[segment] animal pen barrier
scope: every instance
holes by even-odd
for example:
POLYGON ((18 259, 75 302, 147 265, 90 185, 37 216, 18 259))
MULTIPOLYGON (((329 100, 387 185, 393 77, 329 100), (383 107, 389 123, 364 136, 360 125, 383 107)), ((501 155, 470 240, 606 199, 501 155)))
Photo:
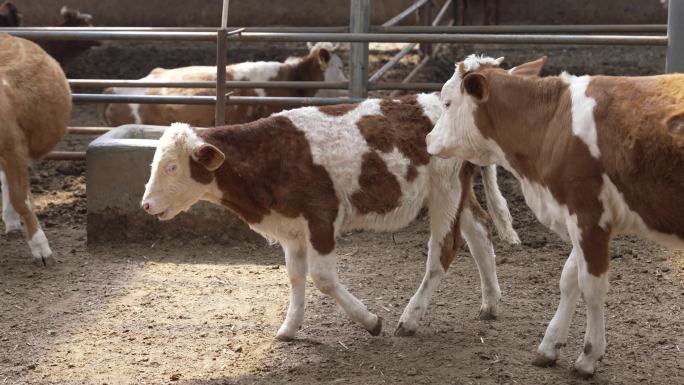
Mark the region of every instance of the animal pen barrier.
MULTIPOLYGON (((430 59, 430 43, 473 44, 640 45, 667 46, 666 72, 684 72, 684 0, 669 0, 668 25, 562 25, 498 26, 452 26, 456 10, 451 0, 445 1, 435 17, 431 20, 431 0, 418 0, 406 9, 380 26, 369 26, 370 0, 350 0, 350 27, 253 27, 239 28, 227 27, 227 8, 228 0, 224 0, 221 28, 90 27, 86 28, 42 27, 2 28, 3 32, 30 39, 53 40, 207 41, 216 41, 217 82, 177 82, 101 79, 71 79, 70 86, 89 87, 154 87, 215 88, 218 95, 186 97, 174 96, 73 94, 74 102, 190 104, 216 105, 215 123, 219 125, 225 123, 225 105, 248 104, 289 105, 293 106, 353 103, 365 99, 369 90, 399 90, 430 91, 439 90, 442 85, 435 83, 411 83, 411 79, 430 59), (225 81, 225 65, 227 45, 235 41, 248 42, 351 42, 349 82, 269 82, 225 81), (303 97, 254 97, 225 95, 226 88, 282 88, 286 87, 332 89, 349 89, 350 98, 303 97), (372 75, 368 77, 368 46, 370 42, 410 43, 372 75), (380 78, 419 43, 423 44, 420 51, 426 56, 402 82, 379 82, 380 78), (424 25, 416 26, 396 26, 415 11, 424 25), (451 20, 447 25, 439 25, 451 6, 452 11, 451 20)), ((70 160, 85 159, 84 152, 53 152, 45 158, 56 160, 70 160)), ((106 132, 107 128, 75 128, 68 129, 71 134, 94 134, 106 132)))

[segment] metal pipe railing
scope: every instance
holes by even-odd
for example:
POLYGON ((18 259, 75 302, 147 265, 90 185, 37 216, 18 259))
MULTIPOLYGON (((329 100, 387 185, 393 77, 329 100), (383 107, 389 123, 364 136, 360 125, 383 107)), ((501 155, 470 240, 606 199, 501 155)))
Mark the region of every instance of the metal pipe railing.
POLYGON ((490 34, 408 34, 398 33, 394 34, 386 33, 342 33, 338 34, 330 33, 242 33, 238 35, 229 36, 228 40, 245 41, 293 42, 321 41, 332 42, 410 42, 443 43, 476 44, 550 44, 563 45, 567 44, 582 45, 667 45, 667 36, 625 35, 544 35, 522 34, 517 35, 507 34, 494 35, 490 34))
MULTIPOLYGON (((667 36, 633 35, 565 35, 517 34, 439 34, 417 33, 285 33, 263 32, 245 32, 237 30, 228 32, 228 40, 247 42, 316 42, 320 41, 333 42, 354 42, 358 43, 379 42, 408 42, 478 44, 515 44, 598 45, 667 45, 667 36)), ((175 41, 179 40, 194 41, 215 41, 217 32, 152 32, 96 31, 72 32, 58 31, 12 30, 9 34, 30 39, 56 40, 150 40, 175 41)))
MULTIPOLYGON (((117 87, 126 88, 140 88, 144 87, 155 88, 215 88, 216 81, 155 81, 106 79, 70 79, 68 84, 72 87, 95 88, 117 87)), ((225 81, 226 88, 242 89, 261 88, 268 89, 277 88, 322 89, 348 89, 348 82, 303 81, 265 81, 261 82, 241 81, 225 81)))
POLYGON ((228 33, 227 29, 227 25, 229 4, 229 0, 223 0, 223 5, 221 23, 221 27, 217 30, 216 39, 216 75, 215 88, 216 92, 215 109, 215 115, 214 124, 218 126, 225 124, 225 119, 226 83, 226 64, 227 60, 226 56, 227 52, 227 42, 226 37, 228 33))
MULTIPOLYGON (((181 104, 204 105, 215 105, 216 101, 216 97, 212 96, 168 96, 146 95, 124 95, 102 94, 72 94, 72 101, 77 102, 102 103, 124 103, 147 104, 181 104)), ((227 105, 285 105, 292 106, 323 105, 355 103, 365 100, 364 98, 338 98, 304 97, 236 96, 228 96, 225 103, 227 105)))
POLYGON ((103 127, 67 127, 67 134, 80 135, 100 135, 109 132, 111 128, 103 127))
POLYGON ((383 27, 387 27, 396 25, 417 10, 422 6, 430 0, 417 0, 417 1, 401 12, 386 22, 382 24, 383 27))
MULTIPOLYGON (((573 34, 578 33, 667 33, 667 24, 614 24, 612 25, 502 25, 470 26, 394 26, 390 27, 376 26, 371 27, 371 32, 378 33, 440 33, 469 34, 473 33, 480 34, 503 34, 522 33, 526 34, 543 33, 569 33, 573 34)), ((257 31, 248 29, 247 32, 276 32, 274 31, 257 31)))
MULTIPOLYGON (((484 34, 537 33, 667 33, 667 24, 597 24, 595 25, 507 25, 465 26, 441 26, 435 27, 418 25, 414 26, 371 26, 370 31, 376 33, 457 33, 461 34, 476 33, 484 34)), ((124 31, 137 32, 204 32, 215 33, 217 28, 203 27, 93 27, 1 27, 0 31, 10 33, 26 31, 57 31, 70 32, 87 31, 110 32, 124 31)), ((228 31, 243 28, 246 33, 256 32, 297 33, 349 32, 349 26, 317 27, 244 27, 228 26, 228 31)))

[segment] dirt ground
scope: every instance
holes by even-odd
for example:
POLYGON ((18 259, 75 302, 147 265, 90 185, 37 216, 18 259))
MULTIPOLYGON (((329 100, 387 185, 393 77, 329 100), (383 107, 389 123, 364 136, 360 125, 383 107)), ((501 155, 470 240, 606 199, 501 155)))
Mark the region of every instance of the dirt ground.
MULTIPOLYGON (((134 244, 86 245, 85 164, 81 162, 38 162, 33 171, 32 184, 39 215, 58 262, 53 268, 38 268, 30 263, 28 247, 22 237, 0 235, 0 384, 278 384, 282 383, 369 384, 683 384, 684 380, 684 255, 632 238, 621 237, 613 243, 611 284, 606 311, 608 350, 596 376, 588 381, 575 378, 570 369, 582 346, 585 310, 580 305, 565 349, 556 367, 541 369, 529 363, 558 302, 558 279, 570 247, 538 223, 524 203, 517 182, 502 171, 500 185, 508 199, 523 245, 512 246, 496 241, 497 265, 503 295, 500 318, 483 322, 477 318, 480 299, 479 278, 474 264, 465 248, 449 270, 416 336, 404 339, 391 335, 400 314, 422 278, 428 233, 425 217, 393 235, 358 231, 341 237, 338 248, 340 279, 373 311, 386 319, 382 336, 374 337, 350 321, 336 305, 308 283, 306 319, 296 341, 285 343, 272 339, 285 314, 289 290, 281 250, 262 241, 216 244, 207 239, 168 240, 134 244)), ((70 77, 138 77, 158 65, 183 65, 190 55, 211 62, 211 52, 194 47, 176 53, 150 45, 137 45, 127 50, 112 44, 85 56, 68 69, 70 77)), ((626 50, 605 56, 604 71, 652 72, 661 52, 645 50, 625 65, 626 50)), ((454 55, 475 47, 463 47, 440 54, 417 81, 442 81, 450 75, 454 55)), ((233 54, 241 60, 288 56, 289 50, 275 47, 268 51, 246 48, 233 54)), ((72 125, 100 125, 94 106, 77 106, 72 125)), ((60 149, 82 149, 91 138, 67 137, 60 149)), ((413 55, 386 79, 398 80, 419 58, 413 55)), ((566 56, 599 57, 598 51, 565 51, 566 56)), ((371 66, 376 68, 392 54, 375 52, 371 66)), ((536 48, 523 52, 505 52, 512 59, 541 52, 536 48)), ((549 65, 562 67, 563 58, 553 56, 549 65)))

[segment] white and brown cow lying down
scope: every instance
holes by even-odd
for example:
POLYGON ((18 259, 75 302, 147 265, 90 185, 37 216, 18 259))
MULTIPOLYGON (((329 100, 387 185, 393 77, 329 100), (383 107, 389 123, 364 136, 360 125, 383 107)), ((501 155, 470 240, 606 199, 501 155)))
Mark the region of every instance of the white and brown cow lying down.
MULTIPOLYGON (((291 287, 291 300, 285 321, 277 334, 278 339, 292 339, 303 322, 305 285, 307 270, 318 289, 333 297, 351 318, 374 335, 380 334, 381 319, 370 311, 337 280, 335 251, 336 235, 352 229, 393 231, 406 226, 425 205, 429 209, 431 233, 425 277, 401 317, 396 335, 412 335, 426 311, 428 301, 465 238, 480 271, 482 290, 481 318, 496 316, 500 292, 496 276, 494 253, 487 226, 487 215, 475 200, 471 181, 479 168, 471 164, 428 156, 424 138, 441 113, 441 104, 436 94, 424 94, 399 99, 368 100, 358 104, 302 108, 286 111, 248 124, 197 130, 179 122, 167 129, 161 138, 153 160, 151 175, 142 201, 143 209, 162 220, 170 219, 199 200, 206 200, 230 208, 255 230, 267 238, 280 243, 284 250, 291 287)), ((489 209, 500 235, 509 242, 520 242, 511 224, 510 212, 496 185, 496 168, 486 168, 484 180, 489 209)))
MULTIPOLYGON (((343 64, 339 56, 333 53, 336 47, 330 43, 318 43, 310 48, 310 53, 303 57, 292 57, 283 62, 245 62, 226 66, 226 80, 241 81, 328 81, 333 82, 346 81, 343 69, 343 64)), ((104 106, 103 117, 108 125, 113 126, 132 123, 145 124, 168 125, 174 122, 185 122, 196 127, 209 127, 214 125, 214 107, 206 105, 124 104, 109 104, 104 106)), ((156 68, 147 76, 139 80, 150 81, 216 81, 216 66, 193 66, 172 69, 156 68)), ((265 117, 288 107, 281 105, 226 105, 226 119, 228 124, 245 123, 265 117)), ((119 94, 176 96, 215 96, 215 89, 169 88, 107 88, 104 93, 119 94)), ((327 96, 334 96, 335 90, 299 89, 228 89, 235 96, 287 96, 310 97, 322 92, 327 96)))
POLYGON ((561 298, 559 306, 538 349, 537 365, 550 365, 558 359, 560 347, 565 344, 571 319, 578 299, 582 293, 587 309, 587 324, 583 352, 575 363, 576 370, 585 375, 592 374, 605 351, 604 304, 608 287, 609 243, 612 237, 620 233, 636 234, 668 246, 680 248, 684 245, 684 128, 684 75, 670 75, 642 77, 574 76, 564 73, 557 77, 539 78, 513 76, 498 67, 499 60, 472 56, 457 65, 455 74, 443 87, 441 98, 448 107, 427 139, 429 153, 446 157, 453 156, 483 165, 498 164, 509 170, 520 180, 526 201, 541 222, 572 243, 573 248, 561 275, 561 298))
POLYGON ((38 159, 50 152, 65 134, 71 110, 71 93, 65 76, 58 63, 37 45, 29 41, 0 33, 0 179, 2 186, 2 216, 6 233, 22 229, 22 223, 34 261, 46 264, 52 261, 50 248, 46 237, 39 224, 33 209, 30 192, 28 167, 30 162, 38 159))

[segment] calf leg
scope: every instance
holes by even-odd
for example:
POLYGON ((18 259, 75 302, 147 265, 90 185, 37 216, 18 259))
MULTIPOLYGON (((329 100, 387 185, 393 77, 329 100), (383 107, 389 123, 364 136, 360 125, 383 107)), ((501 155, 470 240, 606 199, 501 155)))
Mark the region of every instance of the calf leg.
POLYGON ((582 293, 586 306, 587 319, 583 351, 575 363, 575 368, 582 376, 589 376, 593 374, 599 360, 603 357, 606 347, 604 309, 605 300, 609 285, 608 278, 608 267, 609 259, 608 246, 610 239, 610 234, 597 226, 591 232, 585 231, 582 235, 581 245, 582 249, 582 257, 577 257, 579 287, 582 293))
POLYGON ((482 299, 479 315, 480 319, 495 319, 498 313, 498 306, 501 296, 501 292, 497 278, 494 249, 488 229, 486 215, 474 199, 469 206, 464 211, 461 218, 461 231, 467 243, 472 256, 476 263, 478 268, 481 281, 482 299))
POLYGON ((55 262, 50 257, 52 253, 45 235, 39 224, 36 216, 33 211, 29 189, 28 168, 21 162, 17 159, 8 158, 7 161, 8 166, 5 172, 9 188, 10 202, 19 215, 25 227, 25 233, 34 261, 37 261, 44 265, 55 262))
POLYGON ((0 171, 0 181, 2 192, 2 219, 5 225, 5 233, 9 233, 15 231, 21 231, 22 227, 21 224, 21 220, 18 213, 15 210, 10 201, 9 184, 4 172, 0 171))
POLYGON ((571 322, 580 293, 579 287, 577 263, 576 259, 578 254, 582 253, 574 248, 566 261, 561 275, 560 284, 560 292, 561 296, 559 305, 553 317, 548 326, 543 339, 537 350, 537 356, 532 363, 537 366, 548 366, 554 364, 558 358, 560 353, 560 348, 564 346, 566 342, 571 322))
POLYGON ((300 328, 303 322, 305 306, 305 293, 307 266, 306 251, 301 244, 293 242, 294 243, 284 243, 283 248, 285 253, 286 265, 290 283, 291 294, 287 314, 285 320, 276 334, 277 340, 287 341, 293 339, 296 333, 300 328))
POLYGON ((378 316, 368 311, 364 304, 352 295, 339 281, 336 269, 336 255, 333 251, 326 255, 322 255, 309 245, 308 255, 309 273, 315 285, 321 292, 334 298, 337 302, 352 320, 360 324, 373 335, 376 336, 380 334, 382 326, 382 319, 378 316))

